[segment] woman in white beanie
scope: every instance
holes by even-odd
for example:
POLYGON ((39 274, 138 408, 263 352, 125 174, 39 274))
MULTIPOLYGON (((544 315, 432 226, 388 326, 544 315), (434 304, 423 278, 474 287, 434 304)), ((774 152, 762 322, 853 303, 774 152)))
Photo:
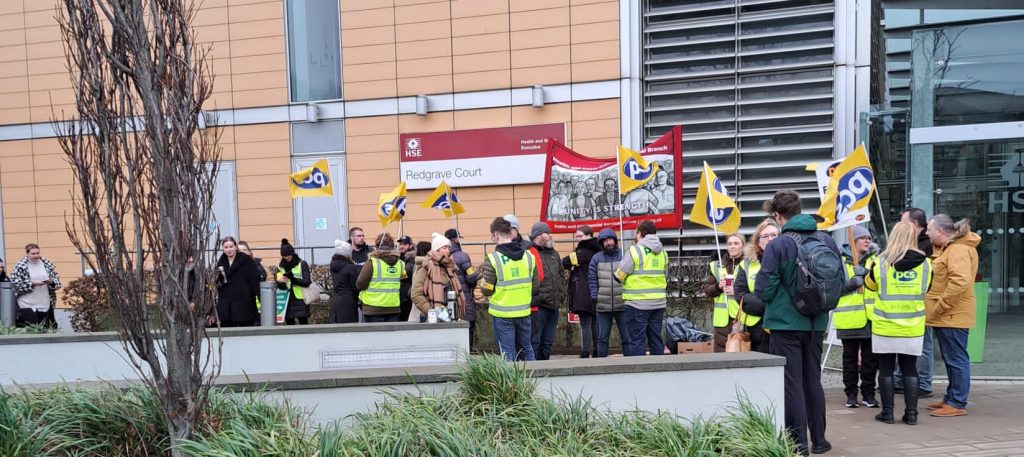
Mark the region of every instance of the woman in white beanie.
MULTIPOLYGON (((450 240, 438 233, 433 233, 431 239, 431 250, 423 257, 418 257, 411 290, 411 297, 414 305, 422 315, 426 315, 430 309, 445 307, 447 303, 447 291, 453 291, 460 316, 465 310, 465 298, 455 272, 453 263, 450 255, 451 249, 450 240)), ((454 317, 453 310, 449 310, 449 315, 454 317)))
POLYGON ((358 323, 358 290, 355 285, 361 268, 351 260, 353 247, 347 242, 335 239, 335 251, 330 265, 333 288, 329 318, 330 323, 358 323))

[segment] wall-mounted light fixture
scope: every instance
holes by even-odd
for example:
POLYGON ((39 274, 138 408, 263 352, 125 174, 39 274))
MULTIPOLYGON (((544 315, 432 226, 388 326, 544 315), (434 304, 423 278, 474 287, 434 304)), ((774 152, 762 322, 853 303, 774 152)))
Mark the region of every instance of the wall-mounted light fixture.
POLYGON ((416 98, 415 113, 418 115, 423 116, 427 115, 429 111, 428 106, 428 100, 426 95, 417 95, 416 98))
POLYGON ((544 91, 542 85, 535 85, 532 89, 532 107, 539 108, 543 107, 545 102, 544 97, 544 91))

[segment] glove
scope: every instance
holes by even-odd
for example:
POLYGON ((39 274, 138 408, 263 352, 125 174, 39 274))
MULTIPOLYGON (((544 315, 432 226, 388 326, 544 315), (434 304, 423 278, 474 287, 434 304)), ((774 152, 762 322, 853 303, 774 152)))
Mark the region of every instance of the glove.
POLYGON ((856 277, 860 277, 862 282, 863 282, 863 278, 868 274, 867 270, 863 267, 859 266, 855 266, 853 269, 854 275, 856 277))
POLYGON ((845 290, 850 291, 858 289, 864 285, 864 276, 856 276, 849 279, 845 284, 845 290))

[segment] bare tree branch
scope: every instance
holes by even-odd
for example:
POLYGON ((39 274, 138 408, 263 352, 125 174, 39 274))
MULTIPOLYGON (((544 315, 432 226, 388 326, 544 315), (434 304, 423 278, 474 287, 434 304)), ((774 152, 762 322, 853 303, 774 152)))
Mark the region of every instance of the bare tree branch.
POLYGON ((211 97, 213 80, 208 67, 209 49, 196 45, 192 24, 196 10, 187 0, 63 0, 57 14, 63 36, 66 60, 76 98, 77 118, 54 119, 53 124, 76 181, 73 216, 65 225, 70 238, 93 270, 121 322, 119 331, 128 359, 161 400, 172 444, 191 435, 204 411, 212 381, 219 373, 219 342, 210 342, 206 330, 207 317, 213 313, 212 280, 203 254, 212 248, 218 235, 209 223, 220 158, 218 130, 199 131, 203 103, 211 97), (194 283, 185 265, 194 257, 194 283))

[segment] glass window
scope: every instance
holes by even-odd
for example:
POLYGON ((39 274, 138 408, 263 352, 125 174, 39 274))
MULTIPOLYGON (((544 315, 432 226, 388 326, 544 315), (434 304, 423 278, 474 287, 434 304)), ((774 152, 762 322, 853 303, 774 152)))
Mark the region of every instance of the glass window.
POLYGON ((292 102, 341 99, 341 61, 339 11, 338 0, 287 0, 288 43, 291 98, 292 102))
POLYGON ((1024 25, 1024 21, 1009 21, 998 23, 950 27, 916 31, 913 35, 913 103, 916 110, 912 127, 924 127, 999 122, 1024 121, 1024 41, 1005 38, 1019 35, 1024 25))

